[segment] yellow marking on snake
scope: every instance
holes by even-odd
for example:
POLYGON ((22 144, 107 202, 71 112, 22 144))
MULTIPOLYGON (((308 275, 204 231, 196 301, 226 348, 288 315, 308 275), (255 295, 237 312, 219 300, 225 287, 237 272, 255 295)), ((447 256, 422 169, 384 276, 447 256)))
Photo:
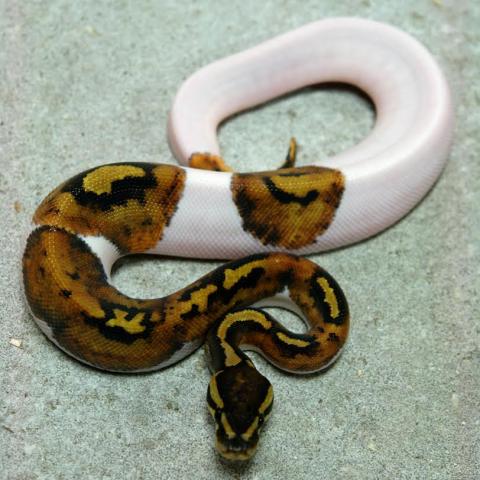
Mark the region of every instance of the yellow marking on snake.
POLYGON ((257 430, 259 421, 259 417, 257 416, 249 427, 241 436, 245 441, 248 441, 255 431, 257 430))
POLYGON ((105 193, 111 193, 112 183, 115 181, 121 180, 127 177, 140 177, 145 176, 145 172, 142 168, 130 165, 120 165, 116 166, 105 166, 97 168, 85 176, 83 180, 83 187, 86 191, 90 191, 98 195, 105 193))
POLYGON ((221 422, 227 436, 229 439, 235 438, 236 435, 229 422, 228 421, 226 414, 223 412, 221 415, 221 422))
POLYGON ((273 388, 271 385, 268 390, 264 400, 260 406, 258 410, 260 414, 263 414, 271 404, 273 400, 273 388))
POLYGON ((102 318, 106 315, 103 309, 102 309, 98 300, 89 295, 89 293, 80 288, 74 288, 77 287, 73 284, 71 288, 65 287, 73 291, 72 297, 73 301, 82 306, 85 312, 92 317, 98 318, 102 318))
POLYGON ((225 367, 231 367, 238 364, 243 360, 237 354, 231 345, 227 342, 226 337, 228 331, 234 323, 245 321, 254 321, 260 323, 267 331, 271 326, 271 324, 266 317, 259 312, 254 310, 241 310, 243 311, 229 314, 225 317, 225 319, 221 324, 218 330, 217 334, 221 341, 221 345, 225 354, 225 367))
MULTIPOLYGON (((215 417, 215 411, 211 406, 207 404, 207 406, 209 413, 213 416, 211 417, 215 417)), ((216 428, 218 428, 218 426, 215 422, 216 428)))
POLYGON ((323 277, 317 279, 317 282, 324 292, 325 294, 325 302, 329 305, 330 309, 330 314, 332 318, 337 318, 340 313, 336 296, 334 290, 330 285, 327 279, 323 277))
POLYGON ((282 332, 277 332, 277 337, 283 342, 287 344, 292 345, 299 347, 306 347, 310 345, 310 342, 304 340, 292 338, 282 332))
POLYGON ((219 408, 224 408, 224 404, 223 400, 220 395, 217 384, 216 379, 216 375, 213 375, 211 379, 209 387, 210 395, 212 399, 219 408))
POLYGON ((106 325, 110 327, 121 327, 126 331, 131 334, 136 334, 145 331, 145 326, 141 325, 141 323, 144 318, 145 314, 143 313, 138 313, 130 320, 126 320, 126 316, 128 315, 128 312, 117 309, 114 309, 114 313, 115 317, 107 321, 106 325))
POLYGON ((215 292, 218 288, 215 284, 210 284, 205 287, 200 289, 199 289, 191 294, 190 300, 186 302, 181 302, 183 307, 179 310, 181 314, 186 313, 191 310, 191 306, 195 304, 198 308, 199 313, 203 313, 207 310, 208 304, 208 297, 211 293, 215 292))
POLYGON ((233 287, 241 278, 246 276, 255 268, 264 266, 264 262, 260 260, 261 261, 253 261, 245 264, 235 269, 226 269, 224 272, 225 277, 223 285, 225 289, 229 289, 233 287))
POLYGON ((291 138, 290 142, 289 143, 289 150, 288 155, 289 159, 293 159, 293 163, 296 157, 297 146, 295 138, 291 138))

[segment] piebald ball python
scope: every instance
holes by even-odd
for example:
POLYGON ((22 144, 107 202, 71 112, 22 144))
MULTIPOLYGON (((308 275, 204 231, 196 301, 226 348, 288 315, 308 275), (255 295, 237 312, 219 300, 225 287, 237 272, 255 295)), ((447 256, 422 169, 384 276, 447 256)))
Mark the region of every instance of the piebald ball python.
POLYGON ((43 332, 64 351, 90 365, 110 371, 139 372, 160 369, 178 361, 205 343, 213 375, 208 388, 207 403, 216 423, 217 450, 228 459, 248 459, 256 449, 259 430, 270 412, 273 400, 272 386, 240 348, 257 350, 278 368, 296 373, 320 371, 337 359, 348 335, 349 313, 344 294, 334 279, 315 263, 299 256, 359 241, 390 226, 409 211, 432 186, 446 161, 452 136, 453 113, 448 86, 438 66, 424 47, 406 34, 390 26, 361 19, 335 18, 313 23, 205 67, 186 80, 177 93, 169 119, 168 132, 171 148, 183 166, 143 163, 121 163, 99 166, 75 176, 50 193, 36 210, 23 259, 24 287, 30 309, 43 332), (315 165, 295 168, 295 141, 291 143, 285 164, 279 170, 256 173, 233 173, 221 157, 216 137, 217 124, 231 115, 307 85, 329 81, 346 82, 361 88, 372 98, 376 108, 376 125, 368 137, 355 147, 315 165), (128 298, 110 284, 111 265, 121 256, 136 253, 147 253, 193 257, 235 259, 174 294, 153 301, 128 298), (291 333, 258 306, 281 305, 299 314, 309 326, 306 334, 291 333))

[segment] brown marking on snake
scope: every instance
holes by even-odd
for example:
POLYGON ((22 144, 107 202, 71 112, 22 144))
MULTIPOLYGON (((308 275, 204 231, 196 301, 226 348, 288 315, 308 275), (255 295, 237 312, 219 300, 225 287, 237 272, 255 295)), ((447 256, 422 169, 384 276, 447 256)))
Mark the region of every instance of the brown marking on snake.
POLYGON ((232 176, 231 188, 234 202, 243 221, 243 228, 263 244, 293 249, 300 248, 313 243, 315 239, 327 230, 333 219, 340 202, 344 189, 344 176, 339 170, 312 166, 256 173, 236 174, 232 176))
MULTIPOLYGON (((270 297, 288 286, 291 296, 318 327, 321 349, 299 356, 302 338, 272 335, 263 338, 258 331, 243 333, 250 343, 259 342, 275 363, 287 362, 288 369, 302 371, 322 364, 344 343, 348 326, 348 310, 341 297, 335 296, 337 286, 328 274, 310 262, 290 255, 276 254, 256 255, 228 263, 176 293, 160 299, 146 300, 130 298, 114 288, 110 283, 99 259, 78 235, 103 235, 120 248, 123 253, 142 252, 156 245, 172 216, 184 188, 185 174, 183 169, 172 166, 136 163, 106 165, 77 175, 59 187, 44 200, 35 214, 35 222, 41 225, 29 236, 23 262, 25 292, 32 311, 53 339, 65 350, 86 363, 108 370, 131 371, 151 368, 168 361, 174 353, 186 345, 199 346, 212 323, 232 309, 247 306, 260 299, 270 297), (326 339, 339 339, 335 343, 326 339)), ((338 204, 339 194, 334 195, 337 172, 311 167, 253 175, 235 175, 234 180, 236 196, 254 196, 252 201, 263 196, 254 192, 258 183, 281 207, 269 207, 269 219, 288 214, 290 222, 298 207, 306 211, 299 221, 308 228, 309 215, 338 204), (327 185, 324 189, 317 187, 320 179, 327 185)), ((274 224, 280 246, 287 241, 281 226, 274 224)))
POLYGON ((161 339, 156 335, 156 327, 163 322, 163 300, 138 300, 125 296, 109 284, 100 261, 81 239, 61 229, 50 227, 40 227, 30 235, 23 260, 25 294, 33 314, 48 326, 55 341, 63 348, 74 356, 92 365, 109 370, 130 370, 142 367, 168 356, 167 351, 173 352, 177 345, 171 335, 161 339), (173 341, 171 349, 167 347, 167 341, 173 341), (70 272, 81 272, 80 276, 70 272))
POLYGON ((184 188, 185 178, 185 170, 174 166, 139 163, 132 164, 115 164, 99 167, 75 176, 48 195, 38 208, 34 216, 34 222, 41 225, 46 224, 84 235, 102 235, 114 243, 124 253, 132 253, 143 252, 154 247, 162 237, 164 229, 169 223, 176 209, 184 188))
MULTIPOLYGON (((34 316, 49 328, 51 338, 73 356, 93 366, 111 371, 132 371, 149 369, 165 362, 186 344, 200 345, 212 323, 233 309, 249 305, 258 299, 270 297, 288 286, 293 300, 297 302, 312 321, 322 327, 321 339, 334 332, 339 339, 338 343, 323 341, 317 356, 298 355, 297 351, 288 352, 271 336, 259 339, 258 332, 245 332, 245 338, 250 342, 261 341, 262 348, 274 362, 286 362, 289 370, 309 369, 322 364, 339 349, 345 340, 348 329, 348 308, 338 299, 338 307, 343 314, 328 324, 329 305, 325 301, 325 296, 316 279, 326 277, 326 273, 307 260, 283 254, 257 255, 234 261, 218 268, 180 291, 159 299, 146 300, 130 298, 110 285, 100 261, 84 241, 77 236, 57 227, 43 226, 36 229, 29 237, 23 260, 25 294, 34 316)), ((327 277, 331 288, 338 288, 331 277, 327 277)))
POLYGON ((189 162, 189 166, 193 168, 201 169, 205 170, 216 171, 230 172, 233 170, 225 162, 222 157, 215 155, 207 153, 195 153, 190 156, 189 162))

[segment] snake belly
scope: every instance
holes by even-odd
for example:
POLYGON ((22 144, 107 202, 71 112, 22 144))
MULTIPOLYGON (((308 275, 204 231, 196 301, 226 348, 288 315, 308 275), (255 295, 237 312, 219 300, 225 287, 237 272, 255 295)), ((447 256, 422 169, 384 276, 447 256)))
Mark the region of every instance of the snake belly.
POLYGON ((65 182, 46 197, 34 214, 34 229, 29 236, 23 258, 24 291, 33 316, 44 333, 64 351, 83 362, 108 371, 141 372, 163 368, 177 362, 205 342, 212 374, 207 397, 208 407, 215 421, 217 449, 224 458, 240 460, 251 458, 257 446, 258 435, 273 406, 273 391, 269 382, 256 369, 241 347, 258 351, 275 366, 294 373, 309 373, 328 367, 339 355, 348 335, 349 309, 341 288, 324 269, 297 254, 312 253, 362 240, 392 225, 418 203, 438 177, 447 158, 452 137, 453 114, 448 86, 434 59, 416 40, 392 27, 365 20, 340 18, 316 22, 210 65, 191 76, 178 91, 169 119, 169 142, 182 167, 148 163, 121 163, 105 165, 85 171, 65 182), (292 141, 283 169, 253 173, 233 173, 220 155, 216 134, 217 125, 228 116, 307 85, 324 81, 343 81, 358 86, 372 97, 378 113, 375 128, 362 143, 337 156, 307 167, 295 167, 296 144, 292 141), (181 290, 162 298, 145 300, 127 297, 110 283, 110 268, 119 257, 137 252, 204 258, 234 259, 181 290), (257 306, 281 305, 300 315, 308 326, 304 334, 289 332, 257 306))

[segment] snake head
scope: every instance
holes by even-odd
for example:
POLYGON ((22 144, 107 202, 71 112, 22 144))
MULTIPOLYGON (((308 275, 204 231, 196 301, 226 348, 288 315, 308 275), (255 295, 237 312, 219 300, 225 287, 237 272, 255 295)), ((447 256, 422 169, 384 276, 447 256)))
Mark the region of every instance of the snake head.
POLYGON ((231 460, 249 460, 256 451, 260 430, 269 414, 273 403, 273 389, 269 381, 254 368, 249 360, 240 362, 236 365, 224 368, 213 375, 210 382, 207 397, 208 406, 216 425, 216 448, 224 458, 231 460))

